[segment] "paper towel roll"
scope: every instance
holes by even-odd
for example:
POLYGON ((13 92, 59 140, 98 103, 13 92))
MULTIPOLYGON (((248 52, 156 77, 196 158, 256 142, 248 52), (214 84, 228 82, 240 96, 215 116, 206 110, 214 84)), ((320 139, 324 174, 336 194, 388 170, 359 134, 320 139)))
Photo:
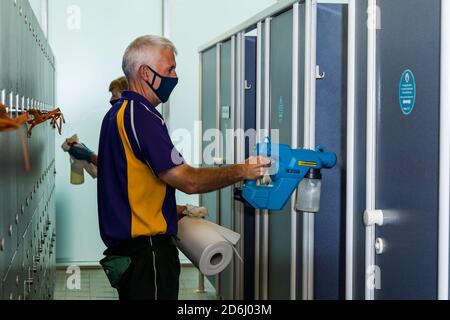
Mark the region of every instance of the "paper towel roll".
POLYGON ((233 255, 233 246, 239 241, 240 235, 228 229, 216 225, 203 219, 185 217, 179 221, 178 226, 179 227, 178 234, 179 241, 178 246, 183 253, 204 275, 209 276, 217 275, 225 269, 231 262, 233 255))

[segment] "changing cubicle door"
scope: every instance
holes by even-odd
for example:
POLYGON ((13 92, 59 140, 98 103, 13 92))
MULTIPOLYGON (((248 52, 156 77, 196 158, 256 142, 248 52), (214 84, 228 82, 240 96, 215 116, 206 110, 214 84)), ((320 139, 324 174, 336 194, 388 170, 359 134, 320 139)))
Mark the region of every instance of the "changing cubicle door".
MULTIPOLYGON (((220 45, 220 108, 218 114, 222 139, 220 157, 224 165, 229 165, 234 164, 233 136, 229 137, 226 133, 233 129, 233 122, 234 110, 232 110, 232 94, 231 90, 232 82, 232 58, 232 48, 231 39, 220 45)), ((233 207, 233 186, 224 188, 219 191, 219 206, 220 224, 226 228, 234 230, 233 207)), ((227 300, 233 299, 233 294, 234 264, 233 260, 228 267, 220 274, 220 297, 227 300)))
MULTIPOLYGON (((270 57, 270 107, 270 126, 271 130, 278 130, 279 134, 279 143, 284 144, 292 145, 292 48, 293 12, 290 10, 272 18, 271 23, 271 35, 270 40, 271 44, 270 57)), ((268 236, 269 240, 268 269, 268 299, 290 299, 290 294, 291 228, 291 205, 290 200, 281 211, 271 211, 269 214, 269 234, 263 236, 268 236)))
MULTIPOLYGON (((214 47, 200 54, 201 55, 201 101, 202 136, 205 137, 208 130, 217 128, 216 83, 217 81, 217 51, 216 47, 214 47)), ((207 207, 210 215, 206 218, 215 223, 219 222, 218 219, 218 192, 213 192, 211 193, 201 195, 200 199, 201 205, 207 207)), ((216 157, 213 146, 214 138, 210 140, 202 139, 202 167, 213 167, 214 165, 212 158, 216 157)), ((211 283, 217 288, 216 277, 210 277, 211 283)))
POLYGON ((439 144, 440 47, 440 12, 441 0, 377 0, 380 23, 377 35, 378 66, 377 75, 378 90, 376 152, 376 208, 384 211, 384 224, 376 227, 376 271, 381 276, 375 284, 375 299, 437 299, 438 226, 439 144))
MULTIPOLYGON (((257 128, 256 127, 256 92, 257 46, 257 38, 252 36, 247 36, 245 42, 245 126, 245 131, 257 128)), ((244 299, 247 300, 254 299, 255 275, 255 210, 249 206, 244 206, 244 233, 245 237, 244 242, 244 255, 245 259, 244 268, 244 299)), ((250 156, 253 145, 246 144, 245 156, 246 160, 250 156)))
POLYGON ((345 255, 344 249, 345 237, 344 229, 345 206, 345 179, 346 157, 346 132, 347 62, 346 47, 347 24, 346 15, 347 5, 337 4, 319 4, 317 18, 317 63, 320 69, 322 79, 318 79, 316 86, 316 144, 325 146, 329 150, 337 154, 338 162, 335 168, 323 171, 323 182, 321 196, 321 210, 315 217, 314 264, 314 299, 321 300, 327 299, 332 300, 343 299, 344 278, 343 273, 345 266, 341 257, 345 255))

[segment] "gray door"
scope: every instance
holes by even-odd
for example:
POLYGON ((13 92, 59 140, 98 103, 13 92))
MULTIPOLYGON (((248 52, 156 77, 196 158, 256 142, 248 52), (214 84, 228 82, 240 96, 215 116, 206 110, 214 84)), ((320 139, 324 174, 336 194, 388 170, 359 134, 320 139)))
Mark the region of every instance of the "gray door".
MULTIPOLYGON (((270 123, 271 129, 279 129, 280 143, 291 145, 292 139, 292 56, 292 48, 293 12, 291 10, 274 17, 271 23, 271 50, 270 54, 271 68, 271 114, 270 123)), ((269 299, 289 299, 290 295, 290 277, 291 209, 290 200, 283 210, 275 212, 270 212, 269 221, 269 299)))
POLYGON ((375 299, 435 299, 437 295, 437 275, 438 222, 439 140, 440 8, 441 0, 380 0, 378 3, 381 15, 381 28, 378 32, 378 52, 379 102, 377 109, 376 208, 384 210, 385 225, 376 229, 376 237, 383 239, 385 243, 385 252, 376 256, 376 261, 381 273, 381 289, 375 291, 375 299), (416 96, 414 105, 413 91, 406 96, 400 98, 399 90, 415 80, 416 96), (405 70, 411 70, 406 78, 405 70), (403 85, 399 85, 403 75, 403 85))
MULTIPOLYGON (((216 65, 216 48, 214 47, 204 52, 201 57, 202 67, 201 99, 202 103, 201 109, 202 125, 203 134, 208 130, 217 128, 216 118, 217 120, 216 93, 216 78, 217 74, 216 65)), ((200 198, 201 205, 208 208, 209 214, 208 220, 217 223, 218 221, 218 192, 214 192, 202 195, 200 198)), ((202 151, 205 150, 211 143, 211 141, 203 141, 202 151)), ((205 163, 203 158, 202 161, 202 167, 212 167, 213 163, 205 163)), ((215 277, 210 277, 210 281, 217 289, 216 279, 215 277)), ((217 156, 213 154, 212 156, 217 156)))
POLYGON ((345 203, 346 130, 347 65, 346 61, 347 55, 346 39, 347 35, 346 5, 336 4, 322 4, 318 6, 317 53, 317 63, 325 74, 325 78, 317 82, 316 117, 316 144, 325 146, 331 151, 336 153, 338 158, 338 165, 331 170, 324 170, 320 212, 315 216, 315 228, 314 253, 315 257, 314 270, 314 298, 318 300, 338 300, 344 297, 345 280, 343 276, 345 267, 344 261, 341 257, 345 256, 345 235, 344 231, 345 203))
MULTIPOLYGON (((231 109, 232 100, 231 93, 231 71, 232 67, 231 62, 231 56, 232 52, 231 47, 231 41, 227 41, 221 45, 220 64, 220 108, 219 112, 220 124, 220 129, 222 134, 223 140, 221 151, 221 157, 223 158, 225 166, 233 164, 233 158, 228 155, 228 153, 232 154, 233 150, 229 150, 227 146, 229 142, 226 134, 227 130, 233 129, 233 121, 232 123, 233 112, 231 109)), ((229 229, 234 229, 232 218, 232 205, 233 201, 232 194, 233 187, 222 188, 219 192, 220 196, 219 204, 220 224, 229 229)), ((233 260, 228 267, 220 274, 220 296, 225 300, 233 299, 233 260)))

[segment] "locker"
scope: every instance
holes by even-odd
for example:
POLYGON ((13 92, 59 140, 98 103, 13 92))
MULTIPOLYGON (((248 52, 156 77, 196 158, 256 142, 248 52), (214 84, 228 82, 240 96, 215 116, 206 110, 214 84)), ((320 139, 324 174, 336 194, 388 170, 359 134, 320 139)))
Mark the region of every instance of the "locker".
MULTIPOLYGON (((31 47, 30 43, 28 40, 28 24, 30 13, 29 11, 30 7, 22 3, 19 8, 21 14, 18 18, 19 27, 16 40, 18 48, 22 48, 26 50, 18 50, 18 55, 16 59, 20 62, 17 69, 14 71, 17 73, 18 81, 17 93, 20 94, 20 97, 28 94, 27 74, 30 69, 30 59, 29 55, 31 47)), ((21 102, 19 106, 22 106, 21 102)))
POLYGON ((12 266, 15 266, 15 289, 17 292, 17 300, 23 300, 24 298, 24 282, 26 278, 25 277, 25 264, 23 259, 24 257, 24 248, 25 244, 21 240, 17 250, 16 255, 15 264, 13 260, 13 262, 12 266))
MULTIPOLYGON (((17 180, 17 192, 18 196, 17 201, 17 211, 16 215, 18 218, 18 235, 19 239, 22 237, 28 225, 30 220, 38 201, 39 201, 39 197, 34 193, 34 187, 32 183, 32 177, 34 169, 32 160, 30 161, 32 166, 31 168, 31 172, 26 173, 24 166, 22 152, 22 148, 18 148, 17 153, 18 151, 17 180)), ((27 146, 31 160, 35 154, 32 153, 32 149, 29 147, 33 145, 27 138, 27 146)), ((21 129, 26 136, 26 129, 24 125, 21 129)))
POLYGON ((334 168, 323 173, 320 212, 315 216, 314 267, 314 300, 335 300, 344 299, 345 279, 345 264, 342 258, 345 254, 345 198, 346 164, 347 84, 347 5, 337 4, 319 4, 317 11, 317 64, 324 75, 323 79, 317 80, 316 91, 316 145, 323 145, 337 154, 339 164, 334 168))
POLYGON ((24 234, 23 241, 24 250, 23 251, 23 266, 22 275, 24 286, 23 284, 23 289, 24 295, 23 293, 24 300, 30 300, 32 291, 32 275, 33 271, 32 269, 33 265, 32 242, 32 231, 31 227, 28 227, 24 234))
POLYGON ((1 176, 0 184, 2 185, 2 194, 5 200, 2 204, 2 212, 3 220, 2 227, 3 249, 2 253, 4 260, 3 268, 5 272, 8 267, 13 255, 17 248, 17 226, 14 220, 15 218, 14 212, 16 211, 15 167, 16 168, 15 158, 14 156, 17 146, 17 138, 15 132, 2 132, 0 138, 0 143, 3 149, 6 150, 9 156, 1 157, 0 161, 2 168, 7 168, 10 170, 1 170, 0 176, 1 176))
MULTIPOLYGON (((9 211, 9 206, 10 204, 8 200, 9 193, 9 189, 8 184, 9 181, 6 170, 0 170, 0 239, 0 280, 2 280, 7 270, 6 270, 11 260, 12 254, 11 247, 9 239, 8 231, 9 217, 6 215, 9 211)), ((9 150, 9 135, 0 135, 0 147, 3 150, 9 150)), ((5 168, 10 161, 9 157, 0 157, 0 167, 5 168)))
POLYGON ((22 298, 22 294, 20 290, 20 275, 19 254, 16 250, 6 275, 3 281, 4 299, 7 300, 19 300, 22 298))
MULTIPOLYGON (((6 86, 8 81, 7 78, 7 71, 4 66, 6 65, 7 57, 7 52, 1 49, 0 54, 0 90, 6 89, 8 92, 8 88, 4 87, 6 86)), ((0 5, 0 39, 5 39, 6 35, 6 31, 8 19, 8 15, 7 14, 8 12, 5 7, 5 4, 2 2, 0 5)))
POLYGON ((25 16, 27 13, 27 7, 28 3, 24 0, 21 0, 16 3, 13 1, 9 1, 12 11, 12 16, 11 14, 12 22, 14 27, 9 34, 10 40, 13 44, 14 51, 10 58, 13 63, 10 70, 11 74, 12 85, 12 90, 16 96, 21 93, 23 87, 22 76, 23 69, 21 61, 21 48, 23 48, 23 44, 22 40, 24 37, 24 30, 25 16))

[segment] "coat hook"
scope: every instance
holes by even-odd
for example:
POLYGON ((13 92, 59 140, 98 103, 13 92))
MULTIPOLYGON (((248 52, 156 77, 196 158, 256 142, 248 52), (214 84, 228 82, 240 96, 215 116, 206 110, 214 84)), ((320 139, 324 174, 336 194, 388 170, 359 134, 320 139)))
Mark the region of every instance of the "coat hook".
POLYGON ((320 67, 319 65, 316 65, 316 79, 321 80, 322 80, 326 77, 326 73, 325 72, 321 72, 320 67))

